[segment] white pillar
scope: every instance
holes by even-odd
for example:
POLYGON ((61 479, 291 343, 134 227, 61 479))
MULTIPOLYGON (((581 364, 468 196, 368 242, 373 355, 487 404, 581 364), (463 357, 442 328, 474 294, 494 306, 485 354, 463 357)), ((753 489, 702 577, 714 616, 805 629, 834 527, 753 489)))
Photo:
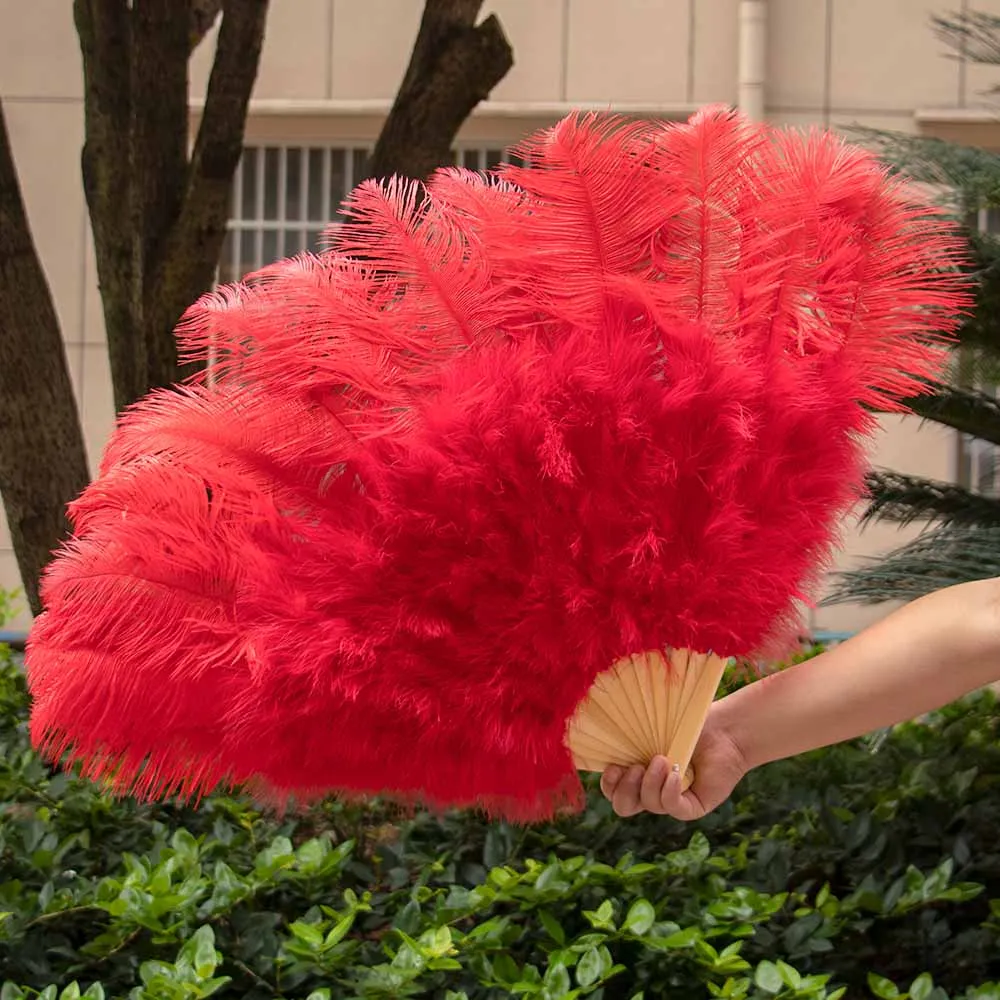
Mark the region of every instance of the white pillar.
POLYGON ((767 0, 740 0, 739 15, 738 108, 753 120, 762 120, 765 114, 765 95, 767 52, 767 0))

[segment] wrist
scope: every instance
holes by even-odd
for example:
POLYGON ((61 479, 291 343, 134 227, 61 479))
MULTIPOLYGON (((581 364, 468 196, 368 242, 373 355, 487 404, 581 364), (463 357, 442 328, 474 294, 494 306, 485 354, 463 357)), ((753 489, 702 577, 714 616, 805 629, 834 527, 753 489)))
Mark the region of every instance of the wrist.
POLYGON ((763 678, 726 696, 715 703, 712 711, 713 723, 724 736, 731 745, 734 753, 745 773, 767 762, 759 737, 759 732, 753 727, 744 725, 745 720, 753 717, 751 703, 759 692, 759 688, 768 678, 763 678))
POLYGON ((706 723, 706 730, 710 730, 712 741, 727 748, 726 759, 732 764, 734 785, 756 765, 752 763, 747 751, 748 741, 747 735, 742 732, 736 723, 737 714, 732 711, 732 706, 729 701, 731 695, 717 701, 713 704, 706 723))

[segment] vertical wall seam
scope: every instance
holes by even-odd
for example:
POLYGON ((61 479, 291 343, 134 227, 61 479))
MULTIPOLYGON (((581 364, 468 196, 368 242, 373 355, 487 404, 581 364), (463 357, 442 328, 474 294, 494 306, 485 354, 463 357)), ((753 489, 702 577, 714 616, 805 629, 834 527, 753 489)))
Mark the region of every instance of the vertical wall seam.
POLYGON ((688 33, 687 72, 685 102, 690 105, 694 103, 695 86, 696 30, 695 0, 688 0, 688 33))
POLYGON ((335 6, 336 0, 327 0, 328 4, 327 10, 326 51, 326 98, 332 101, 334 92, 334 54, 335 6))
MULTIPOLYGON (((967 85, 968 71, 968 59, 967 42, 963 35, 960 52, 958 84, 958 107, 963 108, 967 107, 968 97, 967 85)), ((963 19, 969 14, 969 0, 962 0, 960 9, 963 19)))
POLYGON ((561 61, 560 74, 560 100, 565 104, 568 100, 569 46, 571 7, 570 0, 563 0, 562 7, 561 45, 560 57, 561 61))
POLYGON ((754 120, 763 120, 766 115, 767 55, 769 24, 769 8, 766 0, 741 0, 738 10, 738 44, 737 67, 738 93, 737 104, 744 113, 754 120))
POLYGON ((826 0, 825 17, 823 103, 823 124, 828 127, 831 123, 832 113, 832 83, 834 0, 826 0))

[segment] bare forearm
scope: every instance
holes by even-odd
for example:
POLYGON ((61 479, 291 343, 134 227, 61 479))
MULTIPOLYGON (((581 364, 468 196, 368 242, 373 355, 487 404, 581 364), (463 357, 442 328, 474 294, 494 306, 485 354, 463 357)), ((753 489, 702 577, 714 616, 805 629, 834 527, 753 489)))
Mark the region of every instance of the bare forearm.
POLYGON ((1000 581, 994 580, 956 586, 913 602, 864 632, 816 658, 748 686, 722 700, 716 707, 717 719, 740 745, 749 767, 852 738, 918 716, 1000 678, 1000 581))

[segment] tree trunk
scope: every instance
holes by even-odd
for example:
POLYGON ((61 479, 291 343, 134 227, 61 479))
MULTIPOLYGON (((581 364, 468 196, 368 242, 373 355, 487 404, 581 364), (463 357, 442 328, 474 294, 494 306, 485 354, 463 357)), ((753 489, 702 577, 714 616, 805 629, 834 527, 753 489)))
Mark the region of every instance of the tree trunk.
POLYGON ((424 180, 437 168, 453 164, 452 147, 455 136, 473 109, 486 98, 513 65, 513 51, 495 14, 476 25, 483 0, 427 0, 409 64, 369 163, 368 176, 381 179, 396 174, 424 180))
MULTIPOLYGON (((150 329, 176 352, 173 329, 185 310, 213 284, 229 219, 232 181, 242 153, 248 107, 258 69, 265 34, 268 0, 223 0, 223 15, 203 113, 185 177, 184 193, 180 211, 165 234, 162 250, 153 270, 148 312, 150 329)), ((183 366, 174 372, 175 377, 191 373, 183 366)), ((154 384, 166 384, 162 376, 154 384)))
MULTIPOLYGON (((73 9, 84 65, 85 145, 82 154, 83 183, 92 225, 116 406, 119 411, 155 388, 176 382, 184 372, 178 361, 173 329, 188 306, 211 287, 228 220, 230 187, 242 150, 247 111, 263 42, 269 0, 74 0, 73 9), (188 158, 188 69, 190 54, 222 12, 222 21, 204 110, 192 153, 188 158)), ((38 612, 38 579, 53 549, 66 534, 65 506, 85 487, 88 478, 84 445, 52 297, 32 242, 4 124, 0 140, 0 485, 31 610, 38 612)), ((495 16, 476 25, 483 0, 427 0, 408 68, 369 165, 372 176, 404 175, 423 178, 451 160, 452 143, 463 122, 513 65, 512 50, 495 16)))
POLYGON ((38 582, 56 544, 67 535, 66 505, 87 485, 88 473, 83 437, 54 302, 33 242, 16 171, 3 111, 0 103, 0 487, 21 576, 32 613, 39 613, 38 582))
POLYGON ((222 9, 223 5, 222 0, 189 0, 189 43, 192 51, 212 28, 222 9))
MULTIPOLYGON (((164 318, 155 307, 156 272, 163 257, 169 233, 181 211, 184 196, 189 126, 189 77, 190 41, 188 19, 179 15, 177 0, 143 0, 133 4, 131 15, 130 133, 128 166, 130 186, 129 217, 120 219, 130 238, 133 271, 130 295, 131 340, 141 345, 144 368, 137 398, 153 387, 170 385, 177 381, 177 350, 172 328, 181 314, 164 318), (169 325, 162 333, 156 326, 164 321, 169 325)), ((196 289, 193 298, 206 289, 196 289)))
POLYGON ((74 16, 83 59, 84 83, 85 144, 82 153, 82 175, 93 235, 116 410, 137 398, 145 377, 144 343, 132 335, 131 298, 133 267, 129 206, 130 202, 129 159, 131 47, 130 14, 127 0, 74 0, 74 16))
POLYGON ((185 8, 175 0, 74 0, 75 19, 84 63, 86 134, 83 162, 84 183, 94 235, 116 409, 121 410, 156 387, 172 385, 185 374, 178 362, 174 329, 186 308, 211 287, 227 224, 230 188, 242 147, 246 116, 264 37, 268 0, 188 0, 185 8), (222 22, 202 120, 189 163, 188 70, 191 51, 206 34, 221 10, 222 22))

